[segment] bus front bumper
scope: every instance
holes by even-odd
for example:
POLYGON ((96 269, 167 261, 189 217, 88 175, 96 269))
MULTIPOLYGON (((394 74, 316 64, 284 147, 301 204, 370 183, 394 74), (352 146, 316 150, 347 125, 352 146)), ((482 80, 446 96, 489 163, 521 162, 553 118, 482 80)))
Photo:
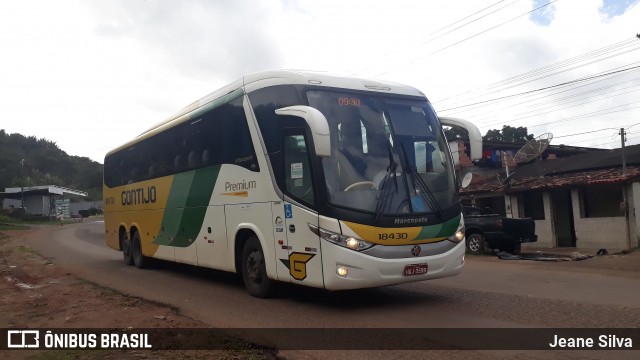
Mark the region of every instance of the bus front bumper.
POLYGON ((440 278, 457 275, 461 270, 464 264, 465 242, 462 241, 452 249, 442 254, 427 256, 396 259, 387 259, 374 257, 326 242, 322 243, 322 257, 324 277, 324 285, 327 290, 341 290, 385 286, 440 278), (419 268, 416 275, 405 275, 405 271, 408 267, 412 268, 419 268))

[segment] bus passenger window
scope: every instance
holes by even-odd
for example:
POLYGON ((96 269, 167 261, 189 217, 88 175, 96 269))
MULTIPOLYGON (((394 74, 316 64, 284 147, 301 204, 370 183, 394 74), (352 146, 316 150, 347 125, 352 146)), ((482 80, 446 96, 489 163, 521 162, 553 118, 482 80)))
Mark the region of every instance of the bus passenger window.
POLYGON ((211 162, 210 150, 208 149, 204 149, 202 155, 202 164, 205 166, 210 164, 211 162))
POLYGON ((200 156, 196 155, 196 152, 194 151, 190 151, 188 157, 188 168, 191 169, 192 169, 196 168, 200 166, 200 156))
POLYGON ((174 159, 174 167, 173 172, 176 173, 182 171, 184 167, 184 161, 181 155, 176 155, 174 159))

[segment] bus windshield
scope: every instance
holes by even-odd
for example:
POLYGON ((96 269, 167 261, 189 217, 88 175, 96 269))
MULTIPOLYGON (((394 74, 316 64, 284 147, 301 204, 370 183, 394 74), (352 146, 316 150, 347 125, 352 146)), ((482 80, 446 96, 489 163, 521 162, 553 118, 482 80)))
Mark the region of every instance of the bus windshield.
POLYGON ((455 204, 458 200, 454 179, 453 166, 446 141, 444 141, 440 124, 428 101, 318 90, 306 92, 309 105, 321 111, 327 119, 331 133, 331 156, 321 160, 330 203, 336 206, 374 213, 378 216, 387 215, 391 216, 436 213, 455 204))

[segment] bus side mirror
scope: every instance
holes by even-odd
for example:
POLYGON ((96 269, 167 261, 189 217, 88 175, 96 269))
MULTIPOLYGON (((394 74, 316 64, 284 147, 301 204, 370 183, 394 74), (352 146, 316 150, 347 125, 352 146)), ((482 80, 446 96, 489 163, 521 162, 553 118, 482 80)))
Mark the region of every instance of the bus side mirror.
POLYGON ((439 117, 440 125, 456 127, 464 129, 468 132, 470 147, 470 156, 471 160, 480 160, 482 157, 482 138, 481 134, 479 130, 474 124, 469 121, 457 118, 447 117, 439 117))
POLYGON ((309 126, 313 138, 314 148, 316 155, 322 157, 327 157, 331 156, 330 137, 330 133, 328 123, 324 115, 318 110, 312 107, 300 105, 297 105, 274 110, 277 115, 285 115, 303 118, 309 126))

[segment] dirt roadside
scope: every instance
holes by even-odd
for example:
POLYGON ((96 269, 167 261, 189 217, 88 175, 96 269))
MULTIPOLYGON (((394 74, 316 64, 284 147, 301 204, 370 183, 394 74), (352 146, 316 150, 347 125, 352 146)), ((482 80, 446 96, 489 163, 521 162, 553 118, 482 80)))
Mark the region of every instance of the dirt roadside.
MULTIPOLYGON (((199 321, 184 316, 174 307, 123 294, 76 277, 42 257, 24 244, 23 240, 32 230, 0 230, 0 328, 105 328, 109 329, 146 328, 205 328, 209 326, 199 321)), ((43 351, 13 350, 0 353, 0 358, 7 359, 256 359, 276 359, 277 350, 262 348, 239 339, 232 339, 226 350, 208 351, 172 351, 110 350, 57 350, 43 351)))
POLYGON ((605 255, 597 255, 597 250, 593 249, 589 250, 580 250, 573 248, 529 248, 523 251, 523 256, 530 259, 512 260, 504 260, 500 259, 496 256, 482 256, 476 257, 476 261, 504 262, 509 263, 513 262, 525 264, 534 268, 540 268, 545 270, 560 271, 575 271, 583 273, 590 273, 609 276, 628 278, 640 278, 640 250, 636 248, 622 253, 613 253, 605 255), (536 256, 544 260, 535 260, 536 256))

